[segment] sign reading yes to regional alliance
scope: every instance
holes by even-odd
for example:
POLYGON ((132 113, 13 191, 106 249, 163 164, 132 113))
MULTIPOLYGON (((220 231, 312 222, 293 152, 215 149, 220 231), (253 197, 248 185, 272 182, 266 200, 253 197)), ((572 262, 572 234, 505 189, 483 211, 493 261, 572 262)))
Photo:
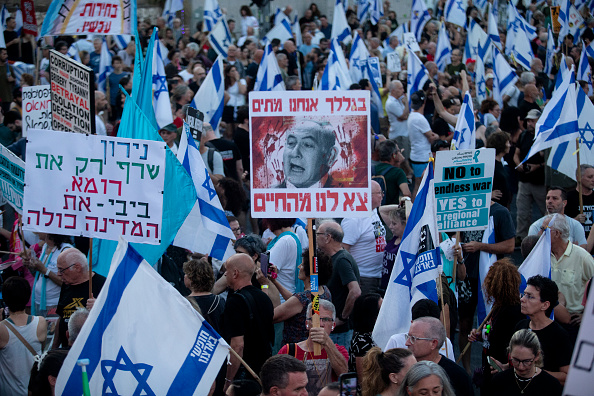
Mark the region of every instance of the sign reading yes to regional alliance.
POLYGON ((488 224, 495 160, 495 149, 481 149, 474 150, 440 151, 436 153, 434 184, 437 207, 437 217, 438 229, 445 232, 456 231, 485 230, 488 224))
POLYGON ((129 242, 160 244, 162 217, 166 146, 164 142, 79 134, 46 130, 30 129, 28 135, 23 212, 23 228, 35 232, 92 237, 118 241, 120 235, 129 242))

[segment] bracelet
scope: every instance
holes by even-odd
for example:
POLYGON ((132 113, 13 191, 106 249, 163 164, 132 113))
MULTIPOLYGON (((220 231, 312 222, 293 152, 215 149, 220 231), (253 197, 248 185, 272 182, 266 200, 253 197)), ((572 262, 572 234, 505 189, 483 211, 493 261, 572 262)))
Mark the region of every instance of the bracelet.
POLYGON ((262 290, 270 288, 269 287, 269 285, 261 285, 261 288, 262 290))
POLYGON ((47 277, 49 276, 50 272, 51 272, 49 268, 47 268, 44 275, 47 277))
POLYGON ((225 377, 225 382, 227 382, 231 383, 233 381, 231 380, 230 380, 226 378, 225 377))

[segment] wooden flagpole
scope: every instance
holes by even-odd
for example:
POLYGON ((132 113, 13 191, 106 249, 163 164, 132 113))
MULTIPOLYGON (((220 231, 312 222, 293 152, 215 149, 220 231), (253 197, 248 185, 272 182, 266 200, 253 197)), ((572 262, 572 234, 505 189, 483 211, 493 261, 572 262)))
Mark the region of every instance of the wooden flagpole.
MULTIPOLYGON (((313 298, 312 309, 312 327, 320 327, 319 303, 318 282, 318 272, 317 259, 315 253, 315 240, 316 236, 314 228, 315 219, 309 218, 307 226, 308 230, 309 246, 310 283, 311 293, 313 298)), ((318 343, 313 343, 314 352, 314 356, 318 356, 321 355, 321 345, 318 343)))

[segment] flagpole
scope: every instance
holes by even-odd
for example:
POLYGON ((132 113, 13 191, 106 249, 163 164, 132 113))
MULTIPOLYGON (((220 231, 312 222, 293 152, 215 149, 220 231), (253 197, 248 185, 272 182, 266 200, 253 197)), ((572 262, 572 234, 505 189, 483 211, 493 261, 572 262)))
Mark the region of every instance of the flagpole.
POLYGON ((233 348, 229 347, 229 350, 240 362, 262 387, 262 383, 259 377, 253 370, 243 359, 233 348))
POLYGON ((89 263, 88 261, 89 267, 89 299, 93 299, 92 286, 92 274, 93 248, 93 238, 89 238, 89 247, 90 245, 89 252, 89 263))
MULTIPOLYGON (((449 334, 447 330, 445 312, 444 308, 443 289, 443 284, 441 275, 441 271, 439 274, 439 281, 437 284, 437 288, 439 292, 442 317, 442 321, 445 331, 446 329, 446 334, 449 334)), ((446 346, 446 357, 449 358, 448 349, 446 346)))
MULTIPOLYGON (((315 253, 315 236, 314 229, 315 219, 309 218, 307 226, 308 230, 309 246, 310 283, 311 293, 313 297, 312 311, 312 327, 320 327, 319 302, 319 297, 317 275, 318 271, 317 260, 315 253), (315 282, 311 282, 313 276, 315 276, 315 282), (315 285, 315 288, 311 286, 315 285)), ((314 356, 321 356, 321 344, 313 342, 314 356)))
POLYGON ((577 169, 576 174, 579 196, 579 207, 580 215, 583 214, 583 199, 582 188, 580 164, 580 145, 579 138, 576 138, 576 149, 577 169))
MULTIPOLYGON (((483 327, 490 318, 493 312, 492 308, 485 318, 476 331, 481 332, 483 327)), ((459 363, 462 358, 472 344, 471 342, 468 342, 456 361, 456 363, 459 363)), ((460 336, 464 336, 461 333, 460 336)))
MULTIPOLYGON (((453 267, 452 280, 454 287, 456 287, 458 259, 458 255, 454 255, 454 263, 453 267)), ((460 242, 459 244, 460 235, 460 231, 457 231, 455 235, 455 241, 456 239, 455 248, 460 248, 460 242)))

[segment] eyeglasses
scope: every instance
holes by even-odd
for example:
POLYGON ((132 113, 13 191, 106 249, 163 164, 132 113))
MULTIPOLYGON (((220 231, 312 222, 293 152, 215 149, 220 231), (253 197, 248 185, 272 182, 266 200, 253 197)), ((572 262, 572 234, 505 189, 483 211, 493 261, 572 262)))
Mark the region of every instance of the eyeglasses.
POLYGON ((406 340, 410 341, 411 344, 415 344, 417 340, 434 340, 434 338, 428 338, 418 337, 407 334, 405 334, 406 340))
POLYGON ((316 232, 316 236, 321 235, 328 235, 328 233, 322 232, 316 232))
POLYGON ((58 268, 58 273, 61 274, 62 274, 67 270, 73 266, 77 264, 76 263, 74 264, 73 264, 65 268, 58 268))
MULTIPOLYGON (((325 317, 321 317, 320 320, 320 322, 327 323, 333 323, 334 321, 334 319, 333 318, 325 317)), ((311 316, 310 318, 307 318, 306 320, 311 322, 312 320, 311 316)))
POLYGON ((234 234, 240 233, 242 232, 242 228, 240 227, 236 227, 238 228, 233 228, 231 229, 234 234))
POLYGON ((517 366, 521 365, 525 366, 529 366, 534 362, 535 358, 529 359, 521 360, 511 357, 511 361, 514 366, 517 366))

